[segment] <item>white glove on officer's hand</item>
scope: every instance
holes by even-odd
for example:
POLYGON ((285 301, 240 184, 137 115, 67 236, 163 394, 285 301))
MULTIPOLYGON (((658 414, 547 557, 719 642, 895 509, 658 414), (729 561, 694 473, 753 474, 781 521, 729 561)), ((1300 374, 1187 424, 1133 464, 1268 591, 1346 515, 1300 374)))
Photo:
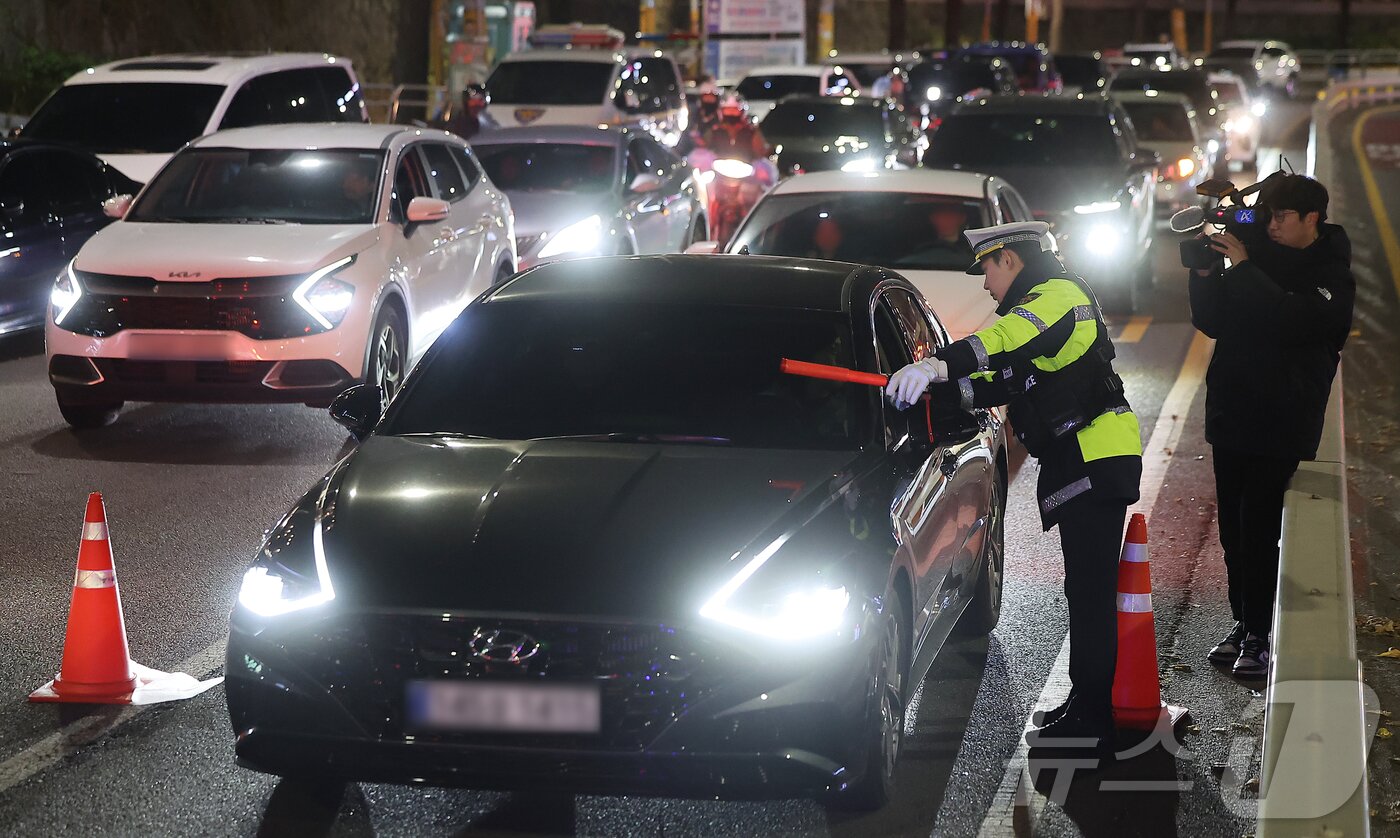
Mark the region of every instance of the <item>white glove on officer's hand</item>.
POLYGON ((886 394, 894 403, 901 410, 915 403, 931 384, 948 381, 947 363, 935 357, 929 357, 900 369, 890 377, 885 390, 886 394))

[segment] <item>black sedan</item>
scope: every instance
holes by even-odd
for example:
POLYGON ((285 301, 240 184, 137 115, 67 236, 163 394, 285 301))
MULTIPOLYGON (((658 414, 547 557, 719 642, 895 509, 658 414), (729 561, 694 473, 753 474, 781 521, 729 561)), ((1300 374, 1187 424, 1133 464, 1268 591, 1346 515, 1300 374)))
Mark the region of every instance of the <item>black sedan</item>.
POLYGON ((134 194, 140 186, 87 152, 47 143, 18 140, 0 140, 0 335, 42 326, 54 279, 89 237, 113 220, 103 213, 102 201, 117 194, 134 194))
POLYGON ((522 273, 474 301, 429 351, 382 417, 372 385, 346 390, 331 411, 364 440, 272 528, 242 583, 227 648, 228 703, 240 764, 284 776, 615 793, 751 796, 812 792, 853 807, 878 807, 889 795, 907 704, 952 628, 990 632, 1000 611, 1007 453, 997 413, 890 408, 877 387, 782 374, 780 358, 886 373, 946 342, 946 333, 912 285, 886 270, 840 263, 739 256, 659 256, 558 261, 522 273))
POLYGON ((778 151, 778 168, 782 176, 806 172, 836 170, 861 172, 918 166, 927 145, 927 139, 891 99, 863 97, 789 96, 779 101, 760 124, 764 139, 778 151))

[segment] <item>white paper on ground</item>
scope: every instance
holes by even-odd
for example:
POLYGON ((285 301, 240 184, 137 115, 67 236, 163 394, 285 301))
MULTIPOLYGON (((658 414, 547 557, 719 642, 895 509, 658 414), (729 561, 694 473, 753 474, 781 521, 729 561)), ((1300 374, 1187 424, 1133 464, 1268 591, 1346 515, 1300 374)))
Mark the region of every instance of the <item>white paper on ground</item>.
POLYGON ((143 666, 133 661, 132 667, 137 677, 138 684, 131 697, 131 704, 141 705, 189 699, 224 681, 223 677, 200 681, 185 673, 166 673, 143 666))

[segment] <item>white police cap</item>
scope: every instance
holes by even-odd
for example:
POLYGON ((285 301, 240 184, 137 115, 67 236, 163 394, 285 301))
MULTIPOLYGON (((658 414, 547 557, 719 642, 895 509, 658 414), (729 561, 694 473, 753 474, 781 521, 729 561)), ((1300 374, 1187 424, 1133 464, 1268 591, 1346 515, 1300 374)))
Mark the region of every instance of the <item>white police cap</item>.
POLYGON ((983 275, 984 271, 981 264, 983 259, 1011 243, 1023 241, 1037 242, 1043 252, 1050 250, 1047 239, 1050 228, 1048 223, 1041 221, 1028 221, 1003 224, 989 227, 964 230, 964 234, 974 253, 974 261, 965 273, 972 275, 983 275))

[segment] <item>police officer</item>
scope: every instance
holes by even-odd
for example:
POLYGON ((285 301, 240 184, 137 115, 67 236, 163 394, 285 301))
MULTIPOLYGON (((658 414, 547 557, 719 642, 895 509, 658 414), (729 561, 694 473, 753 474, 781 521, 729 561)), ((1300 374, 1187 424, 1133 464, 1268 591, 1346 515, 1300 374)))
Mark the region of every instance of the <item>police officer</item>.
POLYGON ((1043 529, 1059 526, 1065 565, 1064 587, 1070 616, 1070 700, 1040 718, 1041 727, 1028 737, 1032 757, 1110 755, 1114 741, 1111 694, 1117 651, 1116 589, 1117 568, 1127 506, 1138 499, 1142 452, 1138 420, 1130 408, 1112 363, 1115 353, 1095 297, 1083 280, 1067 271, 1047 246, 1048 223, 1022 222, 965 231, 975 259, 967 274, 985 274, 984 287, 997 302, 999 319, 990 326, 894 373, 885 392, 900 406, 914 403, 927 389, 934 400, 959 402, 964 409, 1009 404, 1012 430, 1041 465, 1037 492, 1043 529))

